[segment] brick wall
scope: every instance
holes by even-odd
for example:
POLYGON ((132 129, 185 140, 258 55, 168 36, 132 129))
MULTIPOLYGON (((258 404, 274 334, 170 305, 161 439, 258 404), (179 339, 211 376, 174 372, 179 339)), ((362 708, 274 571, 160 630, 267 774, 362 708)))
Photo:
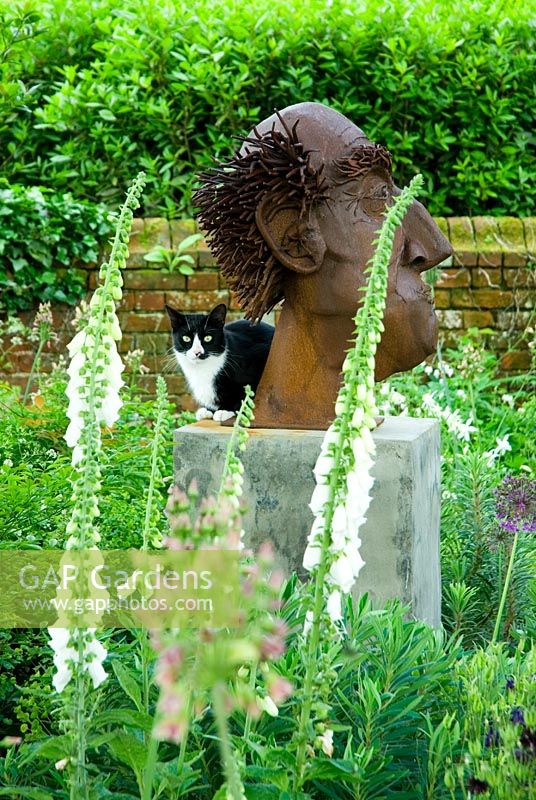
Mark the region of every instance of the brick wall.
POLYGON ((507 371, 525 370, 530 366, 530 356, 527 347, 527 338, 521 339, 534 314, 536 274, 536 218, 492 217, 452 217, 435 219, 453 246, 454 254, 441 268, 441 273, 435 289, 435 302, 444 345, 454 345, 462 332, 472 327, 493 329, 494 333, 488 340, 490 347, 501 354, 501 367, 507 371))
MULTIPOLYGON (((455 255, 441 266, 435 293, 435 301, 444 345, 454 345, 462 332, 470 327, 492 328, 491 346, 502 354, 501 362, 503 369, 512 371, 525 369, 530 365, 526 342, 519 340, 533 313, 535 292, 536 218, 459 217, 435 219, 453 246, 455 255)), ((169 326, 163 304, 168 303, 184 311, 205 312, 221 301, 230 307, 230 318, 239 318, 241 314, 222 278, 205 243, 201 241, 192 252, 196 261, 195 274, 187 277, 162 271, 156 264, 145 261, 143 256, 157 244, 172 247, 196 230, 193 220, 169 221, 158 218, 135 219, 130 244, 130 256, 124 275, 124 295, 118 311, 124 336, 119 345, 123 354, 130 350, 141 349, 145 352, 144 362, 150 371, 138 380, 149 394, 154 392, 156 375, 165 373, 170 393, 185 408, 192 407, 185 383, 168 354, 171 344, 169 326)), ((53 351, 44 355, 45 370, 73 335, 73 308, 59 305, 54 308, 55 327, 61 337, 53 351)), ((16 349, 9 373, 0 376, 24 386, 33 355, 26 346, 16 349)), ((86 268, 88 291, 95 287, 97 275, 96 267, 86 268)), ((33 312, 20 315, 26 321, 33 319, 33 312)))

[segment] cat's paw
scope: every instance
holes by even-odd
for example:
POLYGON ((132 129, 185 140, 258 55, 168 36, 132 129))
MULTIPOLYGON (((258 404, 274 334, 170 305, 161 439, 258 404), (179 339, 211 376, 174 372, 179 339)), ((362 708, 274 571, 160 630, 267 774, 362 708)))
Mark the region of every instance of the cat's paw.
POLYGON ((206 419, 212 419, 213 417, 213 412, 206 408, 202 407, 196 411, 195 417, 196 415, 196 420, 199 421, 206 419))
POLYGON ((220 409, 215 411, 213 417, 214 421, 222 423, 230 419, 235 416, 234 412, 227 411, 220 409))

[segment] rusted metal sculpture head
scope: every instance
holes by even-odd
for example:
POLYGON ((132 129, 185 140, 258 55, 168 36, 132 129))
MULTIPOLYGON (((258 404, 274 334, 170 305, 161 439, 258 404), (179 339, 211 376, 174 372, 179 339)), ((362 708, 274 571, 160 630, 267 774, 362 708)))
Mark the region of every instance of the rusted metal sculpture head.
MULTIPOLYGON (((203 184, 194 198, 200 209, 199 218, 222 272, 248 318, 258 320, 279 302, 284 300, 270 355, 256 395, 256 427, 325 428, 332 422, 343 360, 353 329, 353 321, 364 279, 363 271, 371 257, 386 204, 399 191, 392 181, 390 153, 383 147, 369 141, 361 130, 344 116, 322 104, 304 103, 284 108, 257 126, 229 161, 201 176, 203 184)), ((413 367, 436 349, 437 325, 430 294, 420 275, 451 254, 450 245, 422 205, 415 201, 396 236, 391 263, 384 331, 377 355, 376 380, 413 367)))

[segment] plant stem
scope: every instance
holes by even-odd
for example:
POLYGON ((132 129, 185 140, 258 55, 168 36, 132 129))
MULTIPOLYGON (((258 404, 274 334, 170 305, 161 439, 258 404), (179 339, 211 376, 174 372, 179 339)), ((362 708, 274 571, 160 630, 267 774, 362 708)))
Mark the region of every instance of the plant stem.
POLYGON ((156 481, 158 474, 158 459, 162 426, 162 417, 161 410, 159 407, 154 427, 154 433, 151 452, 151 458, 150 475, 145 508, 145 515, 142 539, 142 548, 145 552, 149 547, 149 535, 151 527, 151 520, 155 491, 156 481))
POLYGON ((218 497, 223 494, 228 476, 231 473, 232 465, 237 459, 236 453, 241 439, 245 434, 247 440, 247 433, 243 433, 251 425, 253 399, 254 394, 250 386, 246 385, 244 398, 238 411, 235 420, 227 447, 225 459, 222 471, 218 497))
MULTIPOLYGON (((140 650, 140 655, 142 678, 142 703, 144 712, 149 716, 150 683, 149 678, 149 666, 147 657, 148 639, 148 633, 146 629, 141 629, 138 634, 138 643, 140 650)), ((145 739, 147 743, 148 734, 146 734, 145 739)))
POLYGON ((497 641, 500 629, 501 623, 512 575, 515 556, 519 534, 519 530, 516 530, 514 537, 504 584, 503 589, 492 638, 491 644, 495 644, 497 641))
MULTIPOLYGON (((183 770, 185 760, 187 743, 188 741, 189 727, 184 733, 180 746, 178 759, 177 770, 178 775, 180 776, 183 770)), ((193 700, 191 691, 188 692, 187 713, 188 726, 189 726, 192 712, 193 700)))
POLYGON ((87 734, 86 727, 85 701, 86 691, 86 678, 82 668, 84 656, 84 633, 82 629, 77 629, 78 640, 77 645, 77 662, 74 695, 74 708, 73 723, 75 746, 75 774, 70 786, 70 800, 86 800, 88 793, 86 763, 86 738, 87 734))
POLYGON ((219 683, 213 687, 212 694, 212 706, 218 732, 220 751, 226 779, 228 800, 245 800, 245 794, 229 733, 227 721, 227 715, 225 707, 225 684, 219 683))
POLYGON ((143 786, 141 800, 151 800, 152 796, 152 790, 158 750, 158 740, 151 736, 143 777, 143 786))
POLYGON ((387 292, 388 271, 396 229, 400 225, 422 182, 422 176, 415 176, 409 187, 405 188, 387 211, 376 242, 375 250, 368 269, 364 272, 368 277, 363 304, 357 309, 354 319, 354 341, 350 349, 358 366, 346 375, 336 406, 343 404, 337 414, 335 429, 337 434, 332 451, 334 468, 329 473, 329 490, 323 513, 324 528, 321 540, 320 559, 314 579, 314 591, 312 609, 312 622, 307 644, 303 698, 297 736, 296 766, 294 776, 294 790, 299 792, 304 782, 304 776, 308 730, 314 700, 313 693, 314 681, 318 671, 318 656, 323 612, 325 580, 330 568, 332 525, 336 502, 342 493, 340 476, 345 474, 344 453, 346 442, 351 440, 352 418, 359 384, 374 375, 375 345, 371 355, 372 365, 367 364, 366 373, 361 371, 362 357, 370 348, 367 321, 371 318, 378 318, 379 323, 384 316, 387 292), (378 298, 378 282, 382 289, 378 298))
POLYGON ((33 360, 29 375, 27 381, 22 401, 24 405, 27 401, 27 400, 35 373, 39 366, 41 358, 42 351, 45 344, 47 340, 47 338, 41 336, 39 342, 37 350, 33 360))
MULTIPOLYGON (((319 644, 324 596, 324 587, 325 577, 328 570, 329 549, 331 541, 331 529, 338 483, 338 470, 333 470, 330 475, 329 488, 329 497, 326 505, 324 533, 322 537, 320 561, 315 579, 312 625, 308 643, 306 662, 306 671, 303 691, 304 701, 302 706, 298 731, 298 741, 294 787, 297 792, 303 785, 307 738, 307 732, 313 701, 313 685, 317 670, 317 652, 319 644)), ((343 399, 344 406, 339 416, 341 421, 334 450, 334 464, 340 464, 349 427, 349 414, 353 398, 350 386, 343 399)), ((362 326, 357 334, 354 349, 359 352, 362 348, 365 331, 362 326)), ((364 315, 368 315, 372 300, 371 293, 367 292, 364 302, 364 315)))
MULTIPOLYGON (((250 673, 249 684, 250 689, 254 692, 256 683, 256 676, 258 664, 259 662, 255 661, 251 663, 250 673)), ((247 744, 251 728, 252 720, 251 714, 247 713, 245 723, 243 737, 245 744, 247 744)))

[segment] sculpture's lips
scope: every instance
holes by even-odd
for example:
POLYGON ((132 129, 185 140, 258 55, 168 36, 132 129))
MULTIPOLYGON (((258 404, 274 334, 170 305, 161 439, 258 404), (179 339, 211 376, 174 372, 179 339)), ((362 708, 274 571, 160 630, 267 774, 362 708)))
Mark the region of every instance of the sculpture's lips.
POLYGON ((421 285, 417 289, 418 292, 425 300, 431 304, 433 303, 433 297, 432 288, 427 284, 421 281, 421 285))
POLYGON ((412 267, 405 265, 399 267, 396 293, 402 298, 410 299, 411 295, 416 299, 424 301, 429 305, 433 305, 433 294, 432 289, 428 284, 424 282, 421 275, 412 267), (401 286, 402 283, 406 285, 403 289, 401 286), (410 288, 408 293, 408 285, 410 288))

